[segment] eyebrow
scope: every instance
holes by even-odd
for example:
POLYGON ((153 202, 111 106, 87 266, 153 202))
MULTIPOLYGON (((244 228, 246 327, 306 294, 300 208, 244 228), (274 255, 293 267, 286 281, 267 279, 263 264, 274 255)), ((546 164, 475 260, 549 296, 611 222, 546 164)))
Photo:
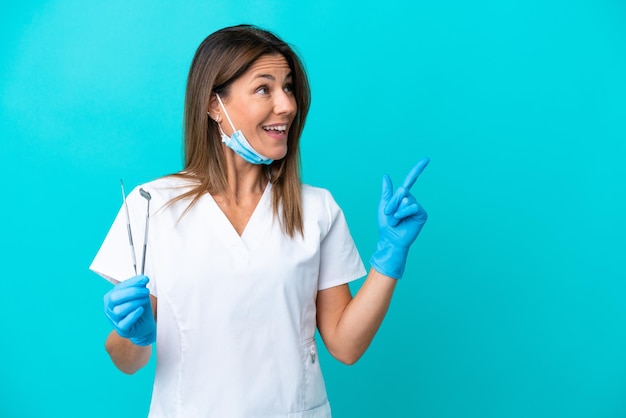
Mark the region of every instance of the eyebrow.
MULTIPOLYGON (((254 76, 253 80, 258 78, 262 78, 267 79, 271 81, 276 81, 275 77, 273 75, 269 74, 263 74, 263 73, 254 76)), ((285 80, 292 79, 293 79, 293 76, 291 72, 286 75, 285 80)))

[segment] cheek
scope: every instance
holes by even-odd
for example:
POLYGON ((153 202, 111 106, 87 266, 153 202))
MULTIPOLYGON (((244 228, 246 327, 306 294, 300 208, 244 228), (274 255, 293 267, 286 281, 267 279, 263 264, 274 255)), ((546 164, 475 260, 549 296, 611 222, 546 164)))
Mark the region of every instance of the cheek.
POLYGON ((297 102, 295 98, 292 98, 293 110, 292 120, 294 119, 298 112, 298 106, 297 102))

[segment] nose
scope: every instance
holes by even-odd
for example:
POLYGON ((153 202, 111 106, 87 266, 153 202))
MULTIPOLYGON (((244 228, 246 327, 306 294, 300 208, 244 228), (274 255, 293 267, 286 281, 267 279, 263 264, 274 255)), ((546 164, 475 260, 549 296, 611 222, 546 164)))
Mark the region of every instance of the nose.
POLYGON ((277 95, 275 95, 274 108, 274 112, 279 115, 290 115, 295 114, 297 109, 297 105, 293 94, 289 94, 283 91, 282 91, 277 95))

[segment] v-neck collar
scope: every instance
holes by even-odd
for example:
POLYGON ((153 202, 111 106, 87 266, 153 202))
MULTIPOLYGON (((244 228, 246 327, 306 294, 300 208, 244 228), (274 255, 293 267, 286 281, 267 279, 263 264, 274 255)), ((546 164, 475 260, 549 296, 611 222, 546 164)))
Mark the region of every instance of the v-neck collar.
POLYGON ((269 202, 271 191, 271 182, 268 181, 264 191, 246 224, 242 233, 240 236, 226 215, 214 199, 212 195, 208 194, 208 197, 212 203, 213 211, 210 215, 220 220, 214 224, 219 230, 220 234, 232 244, 239 246, 243 246, 247 251, 248 247, 247 243, 254 242, 263 224, 272 219, 267 217, 269 211, 271 213, 271 202, 269 202))

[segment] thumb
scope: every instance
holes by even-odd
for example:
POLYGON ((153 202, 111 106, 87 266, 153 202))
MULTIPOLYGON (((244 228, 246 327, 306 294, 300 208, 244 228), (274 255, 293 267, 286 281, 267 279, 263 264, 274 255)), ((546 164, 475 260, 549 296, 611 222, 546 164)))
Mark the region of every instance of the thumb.
POLYGON ((131 287, 145 287, 150 279, 146 276, 144 275, 137 275, 121 282, 115 286, 119 289, 123 289, 131 287))

